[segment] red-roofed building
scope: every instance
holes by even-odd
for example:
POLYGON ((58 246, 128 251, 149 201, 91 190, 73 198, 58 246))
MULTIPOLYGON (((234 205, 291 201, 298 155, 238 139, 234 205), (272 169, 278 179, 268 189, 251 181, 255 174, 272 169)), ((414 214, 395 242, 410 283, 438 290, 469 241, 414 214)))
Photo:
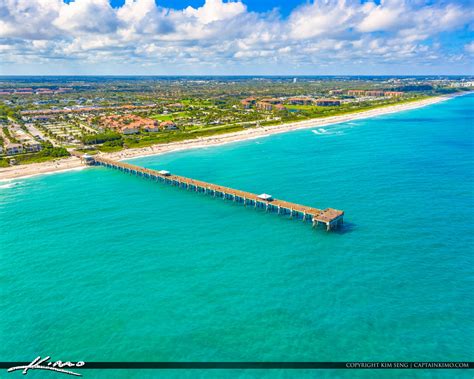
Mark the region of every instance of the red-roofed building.
POLYGON ((114 115, 116 116, 105 116, 100 119, 100 123, 102 127, 112 129, 117 131, 123 134, 135 134, 142 130, 151 132, 155 132, 159 131, 158 123, 155 120, 134 115, 128 115, 120 116, 114 115))
POLYGON ((310 105, 313 103, 314 99, 307 97, 293 97, 288 99, 288 103, 294 105, 310 105))
POLYGON ((404 95, 404 92, 396 91, 388 91, 384 93, 385 96, 394 97, 399 97, 404 95))
POLYGON ((372 91, 366 91, 365 94, 367 96, 375 97, 379 97, 384 96, 384 91, 374 90, 370 90, 372 91))
POLYGON ((365 96, 366 91, 364 90, 348 90, 347 93, 350 96, 365 96))
POLYGON ((280 111, 285 110, 286 110, 286 107, 282 104, 278 104, 274 106, 275 109, 280 111))

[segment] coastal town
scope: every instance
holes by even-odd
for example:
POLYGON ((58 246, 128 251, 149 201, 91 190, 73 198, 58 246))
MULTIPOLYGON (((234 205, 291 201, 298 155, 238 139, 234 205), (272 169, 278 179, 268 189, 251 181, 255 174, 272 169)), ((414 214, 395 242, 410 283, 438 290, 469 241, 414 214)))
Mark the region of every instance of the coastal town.
POLYGON ((47 161, 82 153, 94 154, 115 152, 127 149, 143 147, 294 122, 331 117, 416 101, 439 95, 466 91, 474 88, 474 83, 471 78, 365 78, 361 79, 325 78, 228 78, 173 79, 169 78, 139 79, 129 80, 125 78, 105 79, 94 82, 73 78, 65 78, 59 82, 48 82, 44 80, 0 80, 0 166, 5 167, 47 161))

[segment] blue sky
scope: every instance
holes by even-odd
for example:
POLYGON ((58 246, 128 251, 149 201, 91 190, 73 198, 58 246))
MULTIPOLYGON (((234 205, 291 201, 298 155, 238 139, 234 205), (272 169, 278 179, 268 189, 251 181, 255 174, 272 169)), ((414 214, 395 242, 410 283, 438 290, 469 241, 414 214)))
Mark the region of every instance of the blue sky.
POLYGON ((474 74, 473 7, 470 1, 400 0, 368 1, 345 0, 279 1, 259 0, 67 0, 0 0, 0 75, 80 75, 84 74, 133 75, 206 75, 210 74, 273 75, 361 75, 474 74))

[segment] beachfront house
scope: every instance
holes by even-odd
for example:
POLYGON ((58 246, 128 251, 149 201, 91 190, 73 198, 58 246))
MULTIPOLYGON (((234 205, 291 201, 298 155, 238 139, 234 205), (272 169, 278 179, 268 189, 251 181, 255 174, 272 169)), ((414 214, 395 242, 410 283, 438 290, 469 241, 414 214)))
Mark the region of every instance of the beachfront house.
POLYGON ((147 132, 159 132, 160 130, 160 128, 157 122, 155 121, 147 123, 143 126, 143 130, 147 132))
POLYGON ((373 97, 380 97, 384 96, 385 92, 384 91, 372 90, 370 91, 366 91, 365 94, 366 96, 373 97))
POLYGON ((7 155, 12 155, 19 154, 23 153, 24 150, 22 145, 17 143, 15 143, 9 142, 5 144, 5 150, 7 155))
POLYGON ((152 132, 156 132, 159 131, 158 123, 155 120, 138 116, 130 114, 128 115, 120 115, 104 116, 100 118, 99 124, 106 128, 116 130, 123 134, 129 135, 130 134, 137 134, 141 130, 152 132))
POLYGON ((267 102, 263 101, 260 101, 256 103, 256 107, 261 110, 270 111, 272 110, 273 106, 273 105, 267 102))
POLYGON ((41 150, 42 150, 42 145, 32 139, 33 140, 31 140, 24 144, 24 148, 25 148, 27 152, 37 152, 41 150))
POLYGON ((41 151, 42 147, 41 143, 37 142, 32 136, 21 129, 17 126, 15 126, 15 127, 11 129, 12 134, 14 134, 17 143, 19 143, 23 145, 23 149, 27 152, 36 152, 41 151))
POLYGON ((330 99, 319 99, 315 101, 315 104, 318 106, 338 106, 341 104, 340 100, 330 99))
POLYGON ((242 100, 241 101, 242 106, 246 109, 252 108, 250 107, 255 104, 257 99, 253 97, 249 97, 242 100))
POLYGON ((94 157, 86 153, 81 158, 81 160, 84 164, 89 165, 94 165, 96 163, 94 157))
POLYGON ((309 97, 292 97, 287 100, 288 103, 292 105, 311 105, 313 102, 315 100, 309 97))
POLYGON ((177 130, 178 128, 176 124, 172 121, 171 120, 167 120, 160 123, 160 128, 163 130, 177 130))
POLYGON ((286 110, 286 107, 282 104, 277 104, 273 107, 277 110, 280 111, 286 110))
POLYGON ((119 129, 122 134, 126 135, 135 134, 139 133, 139 128, 134 126, 128 125, 124 125, 119 129))
POLYGON ((399 91, 386 91, 385 93, 384 91, 384 96, 393 97, 399 97, 404 95, 404 93, 399 91))
POLYGON ((347 93, 349 96, 353 96, 357 97, 361 96, 365 96, 366 91, 364 90, 348 90, 347 93))
POLYGON ((241 105, 242 105, 244 109, 250 109, 252 105, 252 103, 246 100, 241 100, 241 105))

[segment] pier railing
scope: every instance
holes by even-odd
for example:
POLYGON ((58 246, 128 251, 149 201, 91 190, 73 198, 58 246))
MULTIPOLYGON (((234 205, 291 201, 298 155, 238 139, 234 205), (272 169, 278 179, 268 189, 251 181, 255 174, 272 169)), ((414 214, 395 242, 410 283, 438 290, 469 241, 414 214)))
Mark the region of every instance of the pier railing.
POLYGON ((101 157, 93 157, 93 163, 107 167, 112 168, 131 174, 172 185, 189 190, 199 192, 229 200, 248 206, 256 208, 262 208, 269 212, 276 213, 282 215, 288 215, 293 218, 312 222, 313 228, 321 224, 325 225, 328 231, 336 228, 343 223, 344 211, 328 208, 323 210, 277 199, 264 199, 260 196, 252 193, 210 183, 177 175, 171 174, 166 171, 161 171, 145 168, 138 166, 101 157))

